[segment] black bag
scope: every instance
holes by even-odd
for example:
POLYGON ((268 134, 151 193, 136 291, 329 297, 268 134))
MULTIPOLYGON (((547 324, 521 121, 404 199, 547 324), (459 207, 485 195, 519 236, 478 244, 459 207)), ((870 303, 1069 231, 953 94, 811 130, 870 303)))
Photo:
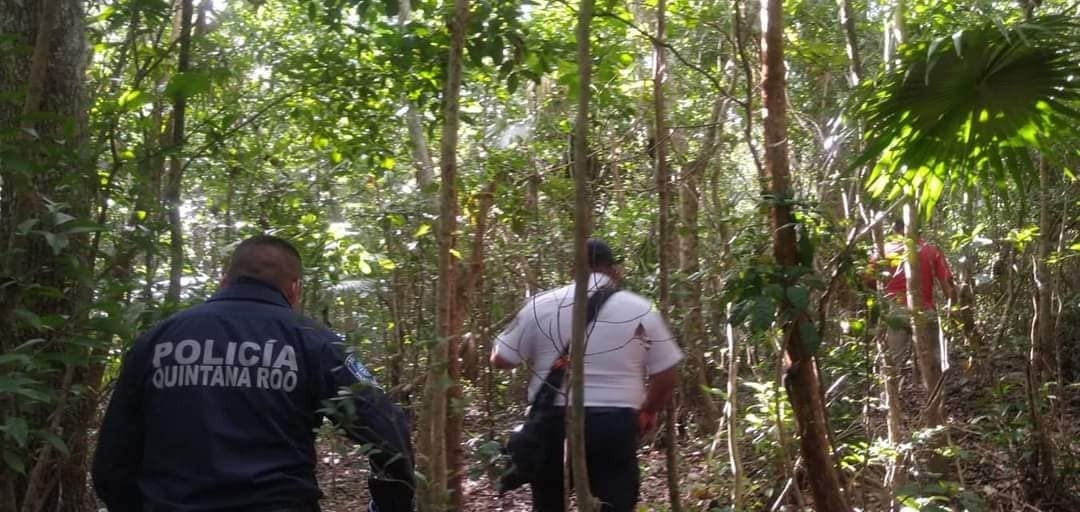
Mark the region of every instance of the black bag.
MULTIPOLYGON (((510 491, 535 480, 544 457, 551 451, 547 445, 553 441, 552 436, 545 432, 547 423, 544 417, 544 411, 553 404, 557 392, 561 389, 567 368, 567 357, 570 347, 568 343, 554 363, 528 409, 525 422, 512 431, 502 453, 508 458, 506 469, 500 477, 497 487, 500 494, 510 491)), ((618 290, 614 288, 600 288, 588 299, 586 325, 591 324, 605 301, 618 290)))

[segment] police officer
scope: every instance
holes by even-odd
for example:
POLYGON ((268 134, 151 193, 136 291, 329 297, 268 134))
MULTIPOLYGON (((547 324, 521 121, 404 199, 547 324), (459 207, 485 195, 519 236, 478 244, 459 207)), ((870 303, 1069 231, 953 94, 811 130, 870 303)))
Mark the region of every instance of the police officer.
POLYGON ((126 356, 101 428, 92 471, 96 491, 111 512, 152 511, 218 511, 317 512, 320 494, 315 475, 315 431, 326 416, 355 441, 367 446, 373 472, 369 484, 373 509, 382 512, 411 511, 413 507, 412 455, 407 421, 401 409, 388 399, 353 353, 342 348, 338 337, 296 313, 301 297, 301 265, 299 253, 289 242, 273 236, 256 236, 243 241, 235 251, 220 290, 205 303, 175 314, 140 337, 126 356))
MULTIPOLYGON (((657 413, 669 401, 677 381, 677 366, 683 355, 663 318, 648 299, 627 290, 621 290, 610 296, 597 312, 595 320, 587 329, 584 386, 586 460, 590 490, 601 502, 602 512, 632 512, 637 504, 640 481, 637 459, 638 434, 654 429, 657 413)), ((534 371, 529 386, 529 402, 534 399, 552 365, 570 341, 574 283, 539 295, 528 300, 515 319, 497 338, 490 358, 494 367, 508 369, 527 361, 534 371)), ((549 438, 547 445, 557 447, 542 460, 536 479, 531 483, 534 512, 564 512, 563 441, 565 434, 565 394, 559 394, 553 407, 539 411, 544 423, 540 430, 549 438)), ((607 244, 596 238, 586 241, 590 269, 588 285, 590 295, 600 288, 616 287, 621 277, 618 262, 607 244)))

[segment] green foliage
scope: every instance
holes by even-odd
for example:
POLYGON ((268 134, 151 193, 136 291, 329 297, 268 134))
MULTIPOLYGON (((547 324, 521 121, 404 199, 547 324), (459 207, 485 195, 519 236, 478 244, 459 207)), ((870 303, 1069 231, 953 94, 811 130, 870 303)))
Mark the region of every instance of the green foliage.
POLYGON ((800 257, 804 264, 788 267, 781 267, 764 258, 746 265, 724 284, 723 300, 731 302, 733 306, 728 321, 736 326, 747 323, 752 334, 762 333, 771 328, 776 320, 785 325, 793 321, 803 343, 807 350, 812 353, 816 352, 821 342, 818 330, 808 316, 813 290, 823 288, 823 284, 810 267, 813 257, 813 249, 805 229, 800 229, 799 249, 800 257))
POLYGON ((1026 187, 1025 173, 1033 169, 1032 151, 1052 151, 1051 138, 1075 136, 1080 113, 1073 105, 1080 97, 1080 83, 1074 79, 1080 72, 1080 48, 1076 20, 1065 16, 1049 16, 1006 26, 990 23, 929 42, 914 44, 902 50, 902 67, 882 77, 861 110, 868 125, 865 150, 852 166, 877 161, 866 183, 872 195, 890 199, 902 194, 918 198, 925 217, 949 188, 977 183, 993 183, 1000 190, 1010 181, 1020 188, 1026 187))

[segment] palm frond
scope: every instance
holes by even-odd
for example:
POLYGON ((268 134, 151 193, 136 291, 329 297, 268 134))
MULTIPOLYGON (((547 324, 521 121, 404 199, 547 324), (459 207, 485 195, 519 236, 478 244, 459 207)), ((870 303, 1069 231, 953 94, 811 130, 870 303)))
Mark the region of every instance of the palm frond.
POLYGON ((1011 181, 1022 188, 1025 174, 1034 170, 1034 154, 1049 152, 1051 138, 1074 137, 1080 142, 1080 24, 1068 16, 1048 16, 1008 26, 992 23, 945 38, 905 47, 897 70, 884 76, 861 110, 866 127, 865 148, 853 166, 875 163, 865 185, 873 195, 893 198, 903 193, 919 198, 921 208, 927 216, 943 192, 959 184, 990 183, 1001 190, 1011 181))

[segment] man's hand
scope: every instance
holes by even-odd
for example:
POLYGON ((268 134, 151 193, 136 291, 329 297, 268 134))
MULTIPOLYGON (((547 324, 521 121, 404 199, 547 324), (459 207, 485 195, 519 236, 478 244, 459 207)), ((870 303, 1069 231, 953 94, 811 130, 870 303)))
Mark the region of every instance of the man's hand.
POLYGON ((638 427, 640 433, 644 433, 655 428, 657 412, 667 404, 678 381, 678 367, 674 366, 650 376, 645 401, 639 409, 638 427))
POLYGON ((638 433, 643 434, 647 433, 655 429, 656 425, 656 412, 641 410, 638 415, 638 433))

